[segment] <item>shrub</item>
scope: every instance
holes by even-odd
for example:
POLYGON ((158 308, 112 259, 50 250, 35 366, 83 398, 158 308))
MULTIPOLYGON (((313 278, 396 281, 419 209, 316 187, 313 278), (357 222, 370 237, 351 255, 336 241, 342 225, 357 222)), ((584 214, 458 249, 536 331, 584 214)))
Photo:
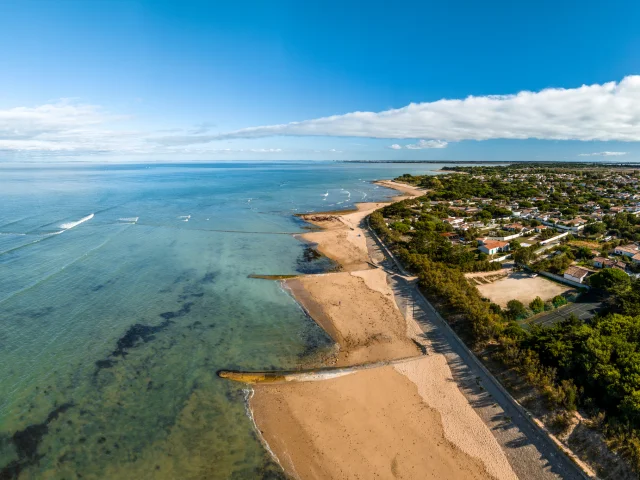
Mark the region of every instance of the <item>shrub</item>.
POLYGON ((520 319, 526 317, 527 311, 525 306, 521 301, 515 300, 510 300, 507 304, 508 314, 514 319, 520 319))
POLYGON ((544 302, 539 296, 534 299, 534 300, 530 302, 529 306, 531 310, 535 313, 538 313, 543 311, 545 306, 544 302))
POLYGON ((560 295, 556 295, 552 300, 552 304, 557 308, 561 306, 565 305, 568 303, 566 299, 562 296, 560 295))

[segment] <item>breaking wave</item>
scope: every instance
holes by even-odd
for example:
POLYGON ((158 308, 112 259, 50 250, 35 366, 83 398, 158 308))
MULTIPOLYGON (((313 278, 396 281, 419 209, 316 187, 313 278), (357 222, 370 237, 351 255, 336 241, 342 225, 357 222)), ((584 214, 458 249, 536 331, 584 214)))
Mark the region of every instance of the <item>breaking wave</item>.
MULTIPOLYGON (((94 218, 94 213, 92 213, 77 221, 64 223, 59 226, 59 228, 63 229, 62 231, 70 230, 71 229, 81 224, 94 218)), ((61 233, 63 232, 58 232, 61 233)))

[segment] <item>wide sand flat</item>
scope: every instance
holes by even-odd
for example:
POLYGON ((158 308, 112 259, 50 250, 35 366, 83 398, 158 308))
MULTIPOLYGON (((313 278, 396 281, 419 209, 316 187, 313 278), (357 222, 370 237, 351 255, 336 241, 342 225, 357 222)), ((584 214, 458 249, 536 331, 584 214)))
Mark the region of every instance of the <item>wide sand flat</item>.
POLYGON ((303 479, 470 479, 491 479, 481 461, 466 454, 446 439, 439 412, 425 404, 414 384, 391 367, 383 367, 378 369, 361 371, 344 377, 318 382, 291 383, 267 386, 257 386, 251 404, 258 428, 286 471, 295 477, 303 479))
POLYGON ((409 196, 415 197, 424 195, 426 192, 426 190, 421 188, 416 187, 406 184, 389 180, 375 181, 376 184, 399 191, 409 196))
POLYGON ((349 365, 408 357, 419 355, 420 351, 407 335, 407 323, 397 307, 390 289, 386 283, 386 275, 384 271, 378 269, 369 271, 306 276, 286 282, 298 300, 318 323, 328 332, 340 347, 336 365, 349 365))

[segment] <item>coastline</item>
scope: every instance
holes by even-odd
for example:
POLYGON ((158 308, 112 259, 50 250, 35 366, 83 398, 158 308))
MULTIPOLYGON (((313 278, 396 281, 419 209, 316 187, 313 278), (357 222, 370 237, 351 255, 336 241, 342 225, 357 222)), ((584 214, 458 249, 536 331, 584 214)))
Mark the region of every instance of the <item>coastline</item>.
MULTIPOLYGON (((356 212, 317 213, 299 216, 324 230, 300 235, 304 240, 315 243, 319 251, 338 263, 342 268, 341 272, 305 276, 282 280, 285 286, 308 313, 336 342, 338 350, 328 363, 339 367, 416 356, 425 351, 431 354, 408 363, 376 368, 318 382, 293 382, 255 385, 249 405, 256 425, 263 440, 288 475, 294 478, 445 478, 517 478, 499 444, 455 384, 445 357, 434 352, 413 318, 401 313, 384 269, 378 267, 370 256, 363 220, 370 213, 388 203, 358 203, 356 212)), ((419 189, 392 181, 380 181, 376 184, 403 192, 393 202, 424 194, 419 189)))

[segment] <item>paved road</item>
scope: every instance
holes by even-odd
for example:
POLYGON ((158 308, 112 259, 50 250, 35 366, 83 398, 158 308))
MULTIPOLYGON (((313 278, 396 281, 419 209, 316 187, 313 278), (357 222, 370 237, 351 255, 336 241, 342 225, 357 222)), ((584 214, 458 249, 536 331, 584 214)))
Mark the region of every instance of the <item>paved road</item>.
POLYGON ((410 277, 404 269, 394 259, 373 233, 369 230, 371 239, 369 243, 373 258, 378 260, 377 264, 389 273, 391 284, 401 311, 414 316, 435 351, 446 356, 453 375, 461 391, 468 399, 478 414, 489 427, 503 449, 516 474, 522 479, 542 480, 553 479, 582 479, 586 478, 578 467, 563 454, 559 450, 552 440, 535 427, 524 411, 466 347, 427 300, 419 292, 415 278, 410 277))

